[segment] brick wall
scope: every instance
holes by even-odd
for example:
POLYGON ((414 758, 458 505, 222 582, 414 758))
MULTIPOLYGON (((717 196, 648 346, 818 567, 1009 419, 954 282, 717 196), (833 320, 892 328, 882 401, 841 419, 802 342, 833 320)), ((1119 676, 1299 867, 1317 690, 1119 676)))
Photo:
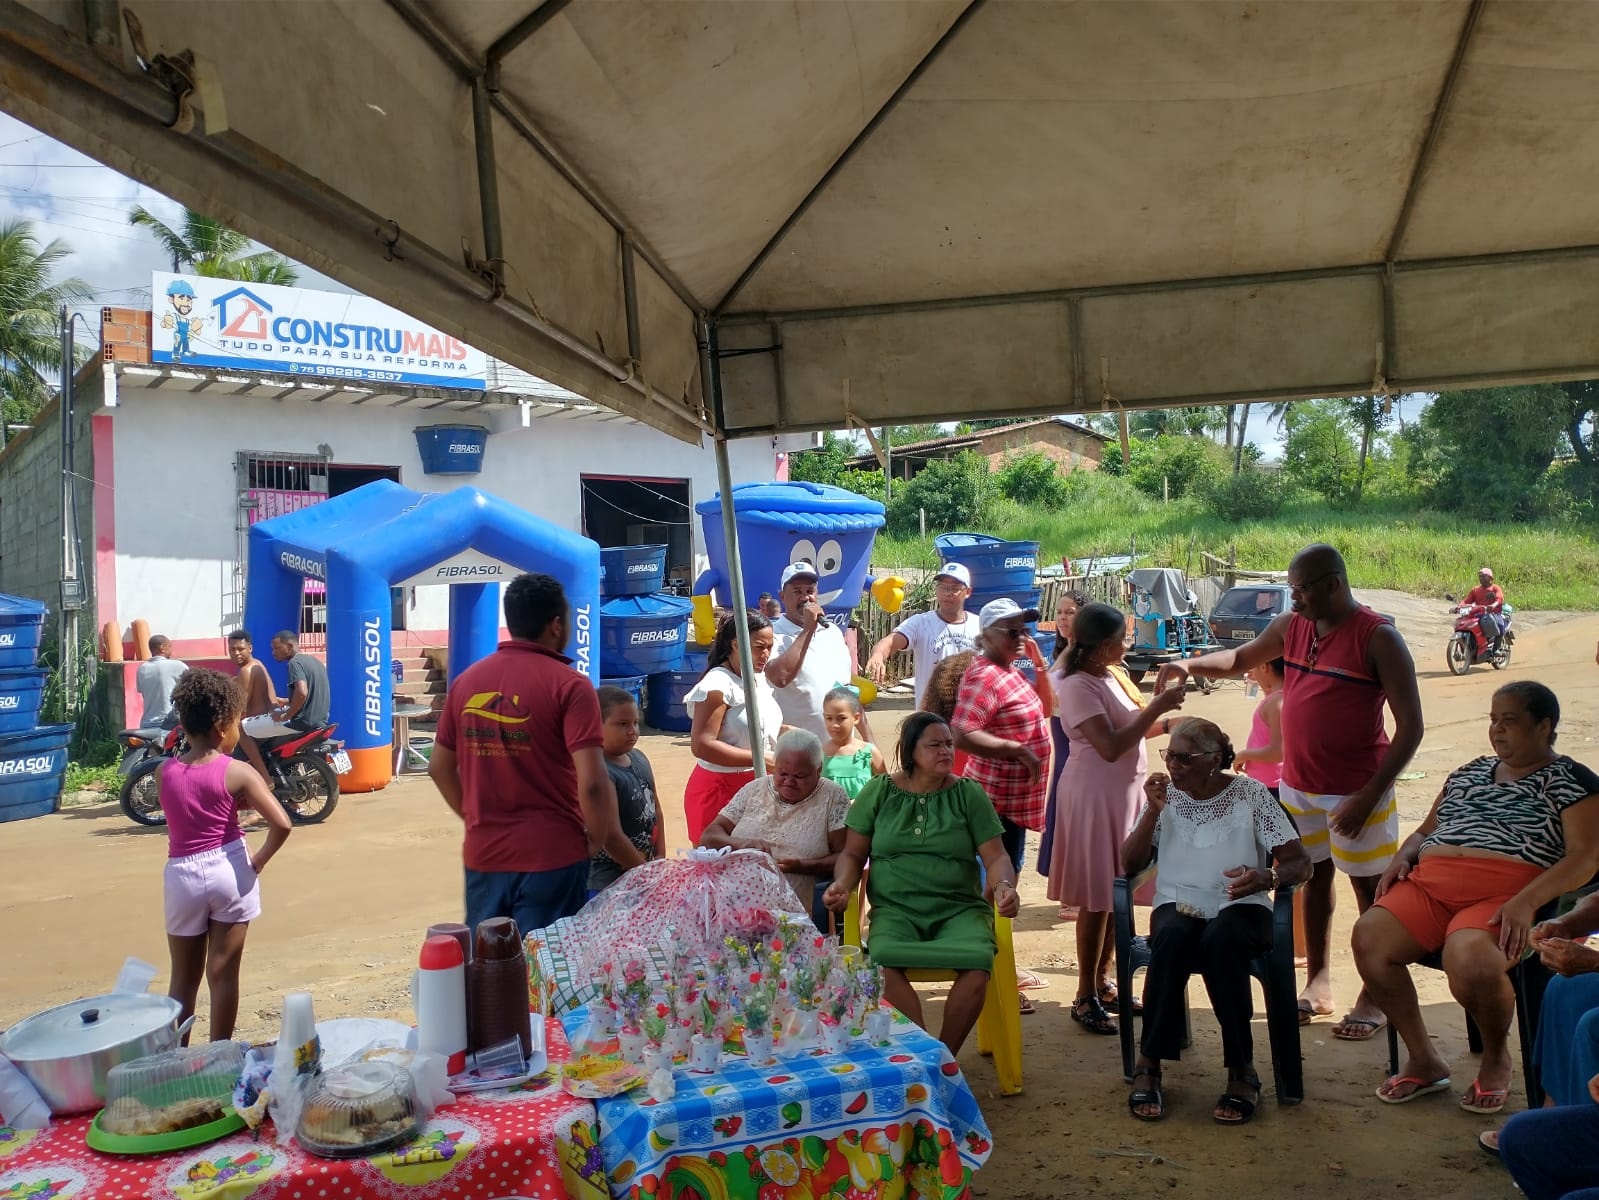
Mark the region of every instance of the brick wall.
POLYGON ((1020 453, 1037 450, 1056 463, 1062 473, 1074 470, 1097 470, 1103 453, 1104 444, 1094 437, 1060 425, 1040 425, 1022 428, 1012 433, 1002 429, 996 430, 981 439, 979 451, 986 459, 991 470, 996 472, 1003 467, 1007 459, 1020 453))
POLYGON ((150 352, 152 312, 147 309, 104 307, 101 311, 101 340, 103 356, 105 362, 147 364, 151 361, 150 352))

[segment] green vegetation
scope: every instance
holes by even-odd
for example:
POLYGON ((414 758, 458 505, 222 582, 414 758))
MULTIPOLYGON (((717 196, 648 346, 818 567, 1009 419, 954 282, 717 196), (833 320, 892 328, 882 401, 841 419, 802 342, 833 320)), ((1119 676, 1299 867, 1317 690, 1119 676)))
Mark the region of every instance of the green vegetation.
MULTIPOLYGON (((57 271, 72 249, 59 239, 41 247, 30 222, 21 219, 0 223, 0 416, 6 424, 28 424, 50 398, 61 369, 60 308, 84 301, 89 294, 88 285, 78 278, 57 278, 57 271)), ((91 348, 81 343, 76 348, 78 360, 86 362, 91 348)))
POLYGON ((253 244, 248 237, 211 218, 186 207, 178 228, 173 228, 139 204, 129 212, 129 224, 148 230, 171 260, 173 271, 187 270, 197 275, 248 282, 292 286, 298 281, 298 273, 291 261, 275 252, 253 250, 253 244))

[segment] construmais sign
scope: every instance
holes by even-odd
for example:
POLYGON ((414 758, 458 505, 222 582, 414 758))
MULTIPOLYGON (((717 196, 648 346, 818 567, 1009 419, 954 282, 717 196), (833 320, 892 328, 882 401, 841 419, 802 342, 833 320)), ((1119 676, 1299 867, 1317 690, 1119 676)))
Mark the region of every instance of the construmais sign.
POLYGON ((483 353, 384 304, 362 296, 159 272, 152 275, 152 362, 368 381, 483 390, 488 366, 483 353))

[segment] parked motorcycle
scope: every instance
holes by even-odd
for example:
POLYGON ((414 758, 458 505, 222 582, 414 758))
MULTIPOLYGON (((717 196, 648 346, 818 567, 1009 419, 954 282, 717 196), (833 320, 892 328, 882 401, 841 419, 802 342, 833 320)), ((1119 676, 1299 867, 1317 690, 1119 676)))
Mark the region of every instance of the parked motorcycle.
MULTIPOLYGON (((273 792, 295 825, 322 823, 334 810, 339 797, 338 776, 350 769, 350 761, 342 743, 331 736, 337 726, 330 724, 309 732, 288 735, 257 742, 273 782, 273 792)), ((163 760, 183 752, 186 746, 180 729, 173 731, 162 754, 150 757, 136 765, 123 783, 120 799, 123 812, 136 823, 148 826, 165 825, 165 817, 159 806, 157 773, 163 760)), ((235 757, 243 759, 242 751, 235 751, 235 757)))
POLYGON ((125 750, 117 771, 123 781, 119 790, 119 803, 125 815, 137 823, 145 825, 160 825, 166 822, 158 803, 156 772, 161 762, 184 752, 187 748, 181 727, 168 728, 152 727, 119 731, 117 738, 125 750))
POLYGON ((1502 670, 1509 664, 1514 636, 1511 628, 1512 606, 1505 604, 1498 615, 1503 629, 1498 637, 1491 640, 1485 637, 1481 627, 1481 618, 1487 610, 1483 605, 1459 605, 1450 611, 1456 615, 1454 630, 1446 647, 1446 661, 1452 675, 1465 675, 1473 665, 1486 662, 1496 670, 1502 670))

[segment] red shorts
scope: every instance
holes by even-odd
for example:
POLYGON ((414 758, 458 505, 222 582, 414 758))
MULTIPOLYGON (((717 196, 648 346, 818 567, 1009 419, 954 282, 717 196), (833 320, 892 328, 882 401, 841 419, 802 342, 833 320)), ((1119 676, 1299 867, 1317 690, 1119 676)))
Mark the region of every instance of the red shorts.
POLYGON ((1393 914, 1413 938, 1430 954, 1441 950, 1447 938, 1459 930, 1476 929, 1498 934, 1498 927, 1489 923, 1499 909, 1546 869, 1533 864, 1506 859, 1435 855, 1423 859, 1412 868, 1407 878, 1395 884, 1375 903, 1393 914))
POLYGON ((722 810, 739 790, 754 779, 754 771, 714 772, 696 764, 686 783, 684 801, 687 830, 691 845, 697 845, 705 829, 716 820, 722 810))

